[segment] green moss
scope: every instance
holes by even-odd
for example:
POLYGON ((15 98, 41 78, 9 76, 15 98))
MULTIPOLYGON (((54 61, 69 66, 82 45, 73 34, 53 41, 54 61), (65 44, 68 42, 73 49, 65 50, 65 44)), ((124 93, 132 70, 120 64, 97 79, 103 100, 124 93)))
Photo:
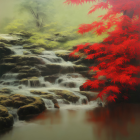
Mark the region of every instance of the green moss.
POLYGON ((35 49, 31 49, 30 51, 35 54, 40 54, 46 49, 42 48, 37 48, 35 49))
POLYGON ((34 102, 27 105, 25 105, 21 107, 18 109, 17 114, 19 115, 19 119, 25 119, 30 115, 31 116, 36 115, 40 113, 46 109, 45 104, 42 99, 38 97, 34 97, 35 101, 34 102))
POLYGON ((14 122, 13 120, 13 116, 10 114, 8 112, 7 108, 1 105, 0 106, 0 130, 6 128, 8 128, 12 126, 14 122))
POLYGON ((48 95, 50 93, 46 92, 34 90, 29 91, 34 94, 41 95, 48 95))
POLYGON ((41 95, 42 98, 51 99, 51 100, 55 98, 52 94, 47 94, 49 95, 41 95))
POLYGON ((53 92, 57 95, 60 95, 61 96, 67 100, 72 102, 75 103, 79 100, 80 97, 79 97, 75 95, 71 92, 66 90, 50 90, 48 91, 53 92))

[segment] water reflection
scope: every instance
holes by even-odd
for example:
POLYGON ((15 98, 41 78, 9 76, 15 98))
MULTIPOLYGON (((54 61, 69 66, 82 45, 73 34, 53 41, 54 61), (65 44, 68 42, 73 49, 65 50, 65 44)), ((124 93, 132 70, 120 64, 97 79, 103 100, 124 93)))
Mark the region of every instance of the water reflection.
POLYGON ((140 138, 140 132, 139 134, 140 126, 140 105, 139 105, 119 104, 121 105, 113 106, 110 108, 105 108, 99 107, 101 108, 87 109, 81 109, 81 108, 76 110, 70 109, 64 109, 56 110, 58 109, 44 111, 39 115, 30 120, 26 121, 19 121, 15 122, 15 123, 12 130, 5 134, 0 136, 0 140, 29 140, 27 139, 33 140, 37 140, 39 139, 44 140, 48 139, 53 140, 139 140, 140 138))
MULTIPOLYGON (((112 106, 109 108, 104 108, 100 107, 96 108, 92 111, 87 111, 86 114, 86 119, 88 122, 93 124, 93 132, 100 140, 103 139, 110 140, 108 139, 115 140, 125 138, 128 140, 127 138, 132 137, 133 135, 134 129, 137 131, 137 125, 140 124, 139 118, 140 116, 140 105, 120 104, 116 106, 112 106)), ((138 140, 137 136, 134 136, 135 138, 132 139, 137 140, 138 140)))
POLYGON ((48 110, 50 111, 45 111, 40 114, 37 116, 28 121, 28 122, 32 123, 31 122, 33 123, 34 122, 44 125, 48 122, 51 124, 60 124, 61 122, 62 117, 60 112, 58 111, 60 110, 48 110))

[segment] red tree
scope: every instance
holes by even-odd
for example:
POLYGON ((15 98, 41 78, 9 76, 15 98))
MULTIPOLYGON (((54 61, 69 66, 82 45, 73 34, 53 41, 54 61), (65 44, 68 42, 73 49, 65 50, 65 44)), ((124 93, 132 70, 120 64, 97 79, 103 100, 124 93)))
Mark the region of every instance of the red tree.
MULTIPOLYGON (((84 89, 88 87, 91 90, 98 89, 100 88, 101 90, 98 95, 102 100, 104 96, 108 101, 115 101, 119 97, 126 99, 128 98, 127 91, 136 89, 134 87, 139 83, 139 79, 137 76, 139 72, 140 68, 139 66, 140 54, 140 17, 139 19, 140 13, 140 0, 108 0, 105 2, 98 2, 98 4, 92 6, 88 14, 90 14, 100 8, 108 10, 107 14, 99 16, 100 21, 95 21, 90 24, 81 24, 79 28, 78 33, 82 34, 90 31, 98 35, 102 35, 102 33, 108 33, 108 37, 104 39, 102 43, 98 43, 92 44, 88 43, 79 45, 77 47, 71 54, 71 56, 77 56, 77 52, 83 52, 83 54, 87 56, 86 59, 91 59, 95 60, 95 59, 99 62, 97 66, 93 66, 89 67, 89 71, 97 71, 96 75, 92 76, 97 79, 93 80, 87 80, 82 86, 84 89), (101 76, 105 76, 107 80, 100 80, 99 77, 101 76), (111 31, 112 27, 114 30, 111 31)), ((92 2, 97 0, 66 0, 65 3, 70 4, 82 4, 85 2, 92 2)))

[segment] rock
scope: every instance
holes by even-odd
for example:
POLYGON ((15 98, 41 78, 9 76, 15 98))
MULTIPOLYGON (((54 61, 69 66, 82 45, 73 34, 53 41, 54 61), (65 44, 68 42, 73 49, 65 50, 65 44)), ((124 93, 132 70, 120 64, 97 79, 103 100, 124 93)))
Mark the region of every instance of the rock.
POLYGON ((46 50, 43 48, 39 48, 41 47, 34 49, 30 49, 30 51, 34 54, 42 54, 43 50, 44 51, 46 50))
POLYGON ((82 99, 82 104, 87 104, 88 103, 86 99, 82 99))
POLYGON ((62 97, 63 98, 71 102, 76 103, 79 99, 81 97, 79 97, 75 95, 71 92, 66 90, 50 90, 48 91, 53 92, 57 95, 61 95, 62 97))
POLYGON ((12 103, 12 99, 10 99, 8 95, 0 95, 0 105, 7 106, 12 106, 13 104, 12 103))
MULTIPOLYGON (((33 80, 28 78, 30 77, 36 77, 36 78, 42 74, 40 72, 38 69, 34 68, 25 69, 23 68, 24 69, 19 69, 19 73, 17 77, 19 79, 25 78, 30 80, 31 81, 33 80)), ((36 79, 36 80, 37 80, 38 79, 36 79)))
POLYGON ((82 95, 86 96, 88 100, 89 101, 96 100, 97 96, 99 92, 95 92, 85 91, 76 91, 82 95))
POLYGON ((75 65, 84 65, 90 67, 88 66, 94 65, 94 60, 90 59, 85 59, 87 58, 83 57, 79 59, 78 60, 73 62, 75 65))
POLYGON ((60 107, 57 102, 56 104, 55 102, 54 107, 54 108, 58 108, 59 110, 60 107))
POLYGON ((41 47, 37 44, 33 44, 31 45, 24 45, 23 48, 26 49, 33 49, 41 47))
POLYGON ((31 87, 40 87, 41 84, 40 83, 39 79, 37 77, 33 77, 28 79, 30 86, 31 87))
POLYGON ((0 105, 6 106, 9 107, 13 107, 18 108, 22 106, 26 105, 35 101, 36 100, 32 97, 22 95, 18 94, 10 94, 12 95, 7 96, 9 95, 0 95, 0 105))
POLYGON ((17 77, 19 79, 24 79, 29 77, 38 76, 36 77, 40 76, 40 73, 19 73, 17 77))
POLYGON ((0 34, 0 38, 1 36, 0 41, 1 42, 5 42, 3 43, 15 45, 22 44, 22 40, 23 42, 22 38, 18 37, 17 35, 11 34, 0 34))
POLYGON ((74 72, 74 69, 72 65, 67 65, 63 64, 65 65, 57 64, 49 64, 45 65, 48 66, 46 67, 52 71, 52 74, 51 75, 59 73, 66 74, 66 73, 70 73, 74 72))
POLYGON ((7 88, 2 88, 2 90, 0 90, 0 93, 7 94, 9 94, 13 91, 11 89, 7 88))
POLYGON ((54 108, 60 108, 56 99, 57 99, 57 96, 52 94, 47 94, 49 95, 41 95, 40 97, 52 100, 52 101, 54 104, 54 108))
POLYGON ((70 104, 70 102, 65 99, 63 99, 63 103, 66 104, 70 104))
POLYGON ((54 97, 52 94, 49 94, 45 95, 41 95, 40 97, 52 100, 55 99, 55 95, 54 97))
POLYGON ((8 58, 11 62, 12 60, 12 63, 16 63, 18 65, 24 65, 25 66, 26 65, 33 66, 37 64, 45 64, 43 60, 42 59, 37 57, 38 56, 30 55, 12 55, 3 59, 3 63, 7 62, 8 58))
POLYGON ((7 108, 1 105, 0 106, 0 130, 12 127, 14 122, 13 117, 12 115, 8 113, 8 110, 6 109, 7 108))
MULTIPOLYGON (((76 86, 75 82, 64 82, 59 85, 67 87, 72 88, 76 87, 76 86)), ((58 81, 59 83, 61 79, 59 79, 58 81)))
POLYGON ((36 100, 32 97, 26 96, 18 94, 13 94, 12 96, 11 94, 9 98, 12 100, 12 107, 19 108, 20 107, 34 102, 36 100))
POLYGON ((46 109, 45 104, 42 99, 38 97, 34 97, 35 101, 34 102, 27 105, 25 105, 19 108, 17 112, 17 113, 19 117, 19 119, 23 120, 21 119, 27 119, 36 115, 42 112, 46 109))
POLYGON ((74 65, 75 72, 77 72, 86 71, 90 69, 86 66, 80 65, 74 65))
POLYGON ((0 77, 5 73, 9 71, 17 65, 14 63, 3 63, 1 64, 0 65, 0 77))
POLYGON ((22 89, 22 86, 17 87, 20 89, 22 89))
POLYGON ((21 84, 28 86, 28 79, 21 79, 20 81, 20 85, 21 84))
POLYGON ((52 99, 52 101, 54 104, 54 108, 58 108, 59 109, 60 108, 56 99, 52 99))
POLYGON ((11 70, 11 72, 18 73, 18 72, 24 70, 22 71, 27 71, 31 68, 33 67, 29 66, 26 66, 28 65, 22 66, 19 65, 15 67, 11 70))
POLYGON ((26 96, 18 94, 13 94, 9 96, 7 95, 0 95, 0 105, 7 106, 7 107, 11 107, 18 108, 18 112, 17 112, 18 114, 20 119, 26 119, 26 117, 41 113, 43 111, 46 109, 45 104, 42 99, 38 97, 34 97, 26 96))
POLYGON ((44 79, 45 81, 49 81, 50 83, 54 83, 55 82, 58 77, 59 79, 59 75, 48 75, 50 76, 45 76, 44 79))
POLYGON ((14 33, 14 35, 15 35, 28 38, 34 35, 33 34, 33 33, 26 31, 22 31, 19 33, 14 33))
POLYGON ((62 50, 57 50, 59 51, 55 51, 56 56, 63 58, 65 61, 75 61, 79 59, 80 58, 71 57, 69 56, 71 52, 72 51, 62 50))
POLYGON ((45 92, 36 90, 31 90, 30 92, 37 95, 46 95, 51 94, 49 92, 45 92))
POLYGON ((30 55, 32 53, 28 51, 23 51, 23 54, 26 55, 30 55))

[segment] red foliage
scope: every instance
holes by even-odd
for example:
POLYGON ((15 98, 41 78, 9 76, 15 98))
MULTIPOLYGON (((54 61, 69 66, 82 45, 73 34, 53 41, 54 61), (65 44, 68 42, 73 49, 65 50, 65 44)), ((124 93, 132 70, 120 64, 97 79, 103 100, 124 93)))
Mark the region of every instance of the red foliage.
MULTIPOLYGON (((103 32, 108 33, 108 37, 104 39, 102 43, 98 43, 92 44, 87 43, 84 45, 78 45, 77 48, 70 54, 73 56, 78 52, 82 51, 88 57, 85 59, 97 59, 100 63, 95 67, 90 67, 90 71, 99 70, 94 78, 97 78, 94 81, 88 80, 84 83, 83 88, 90 87, 92 91, 94 87, 95 88, 101 88, 102 89, 98 96, 102 99, 104 95, 108 101, 115 101, 115 100, 120 92, 123 98, 127 100, 127 96, 121 93, 123 88, 130 89, 134 89, 134 87, 140 80, 135 76, 139 73, 140 69, 138 61, 140 60, 140 4, 140 0, 108 0, 105 2, 100 2, 96 5, 92 6, 88 14, 90 14, 100 8, 104 9, 108 9, 108 13, 100 16, 101 20, 98 22, 96 21, 90 24, 82 24, 79 28, 78 32, 82 34, 91 31, 100 36, 103 32), (107 80, 111 81, 109 86, 106 87, 106 83, 105 80, 100 80, 99 77, 101 76, 105 76, 107 80), (112 27, 116 28, 112 31, 109 31, 112 27)), ((97 0, 66 0, 65 4, 66 3, 70 4, 82 4, 85 2, 92 2, 97 0)))

